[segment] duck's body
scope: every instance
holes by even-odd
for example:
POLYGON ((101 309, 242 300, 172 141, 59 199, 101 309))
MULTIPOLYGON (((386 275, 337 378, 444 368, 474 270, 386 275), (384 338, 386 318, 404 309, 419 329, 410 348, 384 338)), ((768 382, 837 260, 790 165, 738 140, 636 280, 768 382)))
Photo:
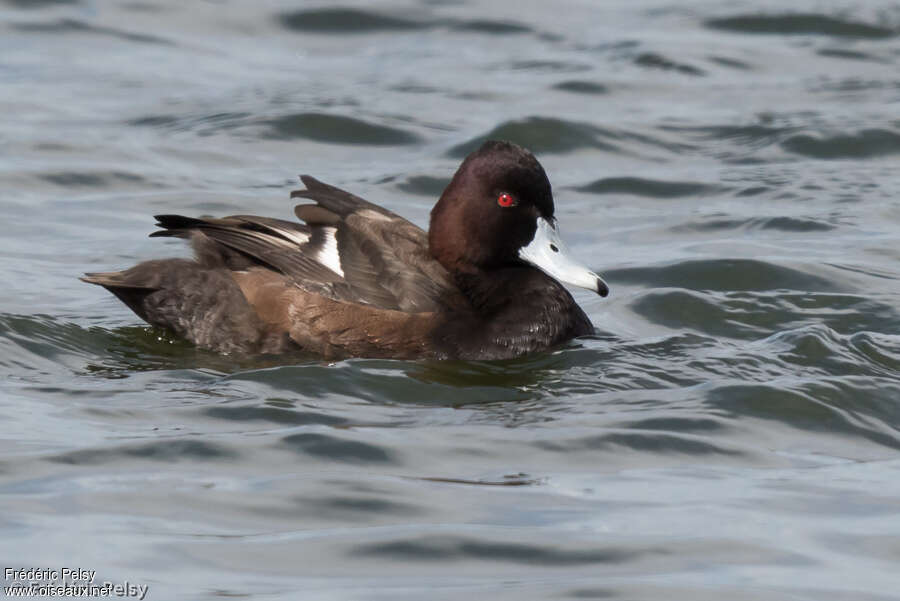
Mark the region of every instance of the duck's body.
MULTIPOLYGON (((316 205, 298 205, 294 211, 305 224, 245 215, 214 219, 195 219, 172 215, 157 216, 161 230, 150 235, 190 238, 197 259, 150 260, 122 272, 86 274, 85 281, 106 287, 147 322, 170 329, 199 346, 221 352, 278 353, 297 348, 327 357, 453 358, 492 359, 513 357, 544 349, 593 331, 590 321, 561 283, 525 261, 539 262, 525 251, 541 243, 538 254, 558 254, 559 239, 541 241, 535 236, 553 225, 553 207, 546 175, 530 153, 512 144, 491 142, 465 160, 433 211, 429 233, 391 212, 344 191, 303 175, 306 188, 291 195, 316 201, 316 205), (515 204, 497 204, 498 195, 512 199, 515 204)), ((576 279, 604 295, 607 287, 596 275, 581 267, 576 279)))

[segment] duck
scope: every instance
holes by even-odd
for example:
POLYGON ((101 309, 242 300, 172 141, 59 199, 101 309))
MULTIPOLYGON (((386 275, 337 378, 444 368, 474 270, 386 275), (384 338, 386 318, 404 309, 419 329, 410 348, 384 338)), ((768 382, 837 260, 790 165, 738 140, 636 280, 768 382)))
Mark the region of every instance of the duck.
POLYGON ((202 348, 225 354, 275 354, 300 350, 327 359, 353 358, 501 360, 549 350, 577 337, 595 333, 591 321, 562 283, 584 288, 605 297, 610 288, 599 275, 573 258, 562 240, 557 223, 551 185, 542 165, 529 150, 507 141, 489 140, 464 159, 431 211, 428 231, 376 204, 307 175, 300 176, 305 189, 292 192, 291 197, 314 202, 296 205, 297 222, 251 215, 235 215, 222 218, 195 218, 172 214, 156 215, 158 229, 149 236, 188 239, 195 257, 147 260, 122 271, 85 273, 82 281, 104 287, 147 323, 166 329, 202 348))

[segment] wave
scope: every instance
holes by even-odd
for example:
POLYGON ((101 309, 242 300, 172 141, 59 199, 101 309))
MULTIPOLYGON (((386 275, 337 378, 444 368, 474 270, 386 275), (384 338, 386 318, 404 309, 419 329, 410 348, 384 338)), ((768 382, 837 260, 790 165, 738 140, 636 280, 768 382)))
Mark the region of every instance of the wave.
POLYGON ((607 271, 608 279, 657 287, 676 287, 697 290, 735 291, 798 290, 804 291, 837 292, 846 290, 837 281, 793 268, 754 259, 724 259, 702 259, 681 261, 665 265, 616 269, 607 271))
POLYGON ((417 134, 401 129, 373 123, 350 117, 320 113, 308 112, 287 115, 266 121, 267 128, 263 135, 271 139, 286 140, 302 138, 326 143, 379 146, 409 145, 421 142, 422 138, 417 134))
POLYGON ((654 150, 664 150, 670 152, 678 152, 690 147, 684 144, 672 144, 664 140, 637 132, 604 128, 588 123, 541 116, 534 116, 516 120, 503 122, 485 134, 475 137, 468 141, 454 146, 447 152, 447 156, 461 158, 476 149, 487 139, 497 139, 508 140, 526 147, 536 153, 555 153, 562 154, 588 148, 621 154, 637 154, 639 150, 648 147, 654 150))
POLYGON ((705 71, 697 67, 688 64, 675 61, 657 53, 648 52, 642 53, 635 57, 634 64, 643 67, 671 71, 693 76, 702 76, 707 75, 705 71))
POLYGON ((765 34, 800 35, 818 34, 839 37, 881 39, 895 36, 897 32, 890 28, 817 13, 788 13, 786 14, 747 14, 706 20, 705 25, 709 28, 742 33, 765 34))
POLYGON ((299 32, 330 34, 359 34, 424 30, 436 28, 446 28, 457 32, 495 35, 509 35, 535 33, 529 25, 509 20, 430 18, 422 16, 414 18, 349 7, 335 7, 292 11, 278 15, 277 20, 286 29, 299 32))
POLYGON ((345 34, 352 33, 364 33, 384 31, 398 31, 430 28, 430 24, 402 17, 388 15, 366 10, 341 7, 286 12, 278 16, 279 23, 285 28, 293 31, 308 32, 337 33, 345 34))
POLYGON ((16 31, 28 33, 75 34, 84 34, 115 38, 126 41, 170 46, 175 44, 171 41, 161 37, 140 32, 134 32, 101 25, 94 25, 77 19, 65 18, 50 22, 40 22, 14 23, 9 26, 16 31))
POLYGON ((636 177, 609 177, 599 179, 582 186, 575 187, 577 191, 595 194, 625 194, 655 198, 675 198, 715 194, 724 190, 721 186, 696 182, 687 182, 656 180, 636 177))
POLYGON ((393 464, 398 465, 400 462, 394 453, 378 445, 352 440, 345 436, 310 432, 289 435, 279 441, 283 447, 302 455, 310 456, 326 461, 360 464, 393 464))
MULTIPOLYGON (((705 232, 733 230, 770 230, 799 233, 808 232, 821 232, 835 230, 836 226, 814 218, 806 218, 783 216, 769 217, 739 218, 732 219, 722 218, 695 220, 674 226, 668 230, 676 233, 705 232)), ((738 194, 744 196, 748 194, 738 194)))
POLYGON ((592 148, 609 151, 617 151, 617 146, 603 139, 605 131, 593 125, 546 117, 531 117, 520 120, 504 122, 485 134, 453 147, 446 154, 455 158, 462 158, 479 147, 487 140, 492 139, 507 140, 524 146, 537 153, 565 153, 584 148, 592 148))
POLYGON ((93 465, 111 463, 129 459, 146 460, 167 463, 183 461, 232 461, 238 454, 233 449, 222 445, 199 440, 183 439, 161 440, 137 445, 129 444, 109 447, 77 450, 47 457, 48 461, 73 465, 93 465))
POLYGON ((600 95, 609 93, 609 88, 605 85, 597 82, 582 80, 567 80, 559 83, 552 86, 553 89, 579 94, 596 95, 600 95))
POLYGON ((149 185, 143 176, 134 173, 121 171, 93 171, 89 172, 71 171, 63 171, 38 174, 38 178, 49 183, 66 188, 100 188, 126 184, 140 184, 144 186, 149 185))
POLYGON ((419 176, 411 176, 396 185, 398 189, 411 194, 426 196, 436 198, 440 196, 451 180, 446 177, 438 177, 421 175, 419 176))
POLYGON ((781 144, 784 149, 790 152, 812 158, 827 159, 866 158, 888 156, 900 153, 900 134, 892 130, 880 129, 865 129, 856 133, 827 136, 797 135, 784 140, 781 144))

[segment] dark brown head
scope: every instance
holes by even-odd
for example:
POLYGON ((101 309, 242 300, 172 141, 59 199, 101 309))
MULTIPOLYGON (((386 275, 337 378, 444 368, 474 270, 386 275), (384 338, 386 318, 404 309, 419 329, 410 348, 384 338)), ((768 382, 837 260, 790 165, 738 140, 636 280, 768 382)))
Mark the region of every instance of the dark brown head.
POLYGON ((599 276, 568 258, 556 227, 551 186, 544 170, 531 152, 510 142, 488 141, 464 160, 432 211, 429 232, 430 252, 449 272, 459 274, 485 272, 510 266, 531 263, 559 280, 591 289, 605 297, 609 289, 599 276))

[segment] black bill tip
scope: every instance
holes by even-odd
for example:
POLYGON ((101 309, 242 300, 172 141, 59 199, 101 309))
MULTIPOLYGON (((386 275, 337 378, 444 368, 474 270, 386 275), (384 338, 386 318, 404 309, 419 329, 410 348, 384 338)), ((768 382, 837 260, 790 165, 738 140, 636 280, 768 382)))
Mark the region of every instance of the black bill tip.
POLYGON ((597 293, 602 297, 607 297, 609 293, 609 288, 607 284, 602 280, 598 278, 597 289, 597 293))

